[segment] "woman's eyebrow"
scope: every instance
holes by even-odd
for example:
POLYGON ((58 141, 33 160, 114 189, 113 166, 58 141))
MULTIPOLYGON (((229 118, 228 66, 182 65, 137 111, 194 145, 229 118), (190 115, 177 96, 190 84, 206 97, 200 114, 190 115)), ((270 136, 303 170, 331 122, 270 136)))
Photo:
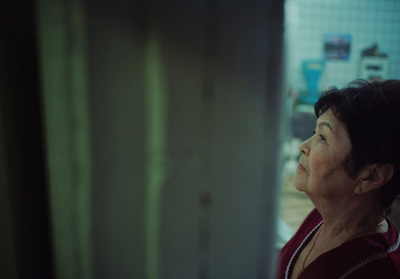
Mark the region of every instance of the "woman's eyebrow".
POLYGON ((333 133, 333 129, 329 122, 323 121, 320 122, 316 125, 319 127, 325 126, 328 127, 333 133))

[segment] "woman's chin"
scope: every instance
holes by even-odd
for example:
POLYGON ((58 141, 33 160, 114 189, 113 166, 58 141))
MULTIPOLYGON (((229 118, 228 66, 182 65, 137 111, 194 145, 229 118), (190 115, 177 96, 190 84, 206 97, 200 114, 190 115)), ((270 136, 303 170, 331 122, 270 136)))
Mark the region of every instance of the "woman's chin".
POLYGON ((305 191, 304 190, 303 188, 296 184, 294 184, 294 188, 301 192, 305 191))
POLYGON ((293 184, 295 188, 299 191, 304 191, 304 181, 301 181, 301 178, 297 176, 299 175, 297 173, 295 177, 294 176, 293 184))

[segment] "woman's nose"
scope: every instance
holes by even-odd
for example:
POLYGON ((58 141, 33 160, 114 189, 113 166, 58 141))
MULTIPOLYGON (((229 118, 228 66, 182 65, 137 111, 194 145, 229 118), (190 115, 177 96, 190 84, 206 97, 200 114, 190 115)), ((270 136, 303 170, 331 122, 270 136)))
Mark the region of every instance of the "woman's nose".
POLYGON ((311 139, 308 139, 304 141, 300 144, 299 148, 302 154, 306 155, 307 156, 308 156, 310 151, 309 144, 309 140, 311 139))

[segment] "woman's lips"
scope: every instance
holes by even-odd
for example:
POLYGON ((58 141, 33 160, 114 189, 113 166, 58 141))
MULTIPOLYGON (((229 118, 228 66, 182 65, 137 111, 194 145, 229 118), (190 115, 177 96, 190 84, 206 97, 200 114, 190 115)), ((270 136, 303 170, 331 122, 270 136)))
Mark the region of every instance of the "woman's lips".
POLYGON ((301 171, 305 171, 306 173, 306 169, 300 164, 299 164, 297 169, 301 171))

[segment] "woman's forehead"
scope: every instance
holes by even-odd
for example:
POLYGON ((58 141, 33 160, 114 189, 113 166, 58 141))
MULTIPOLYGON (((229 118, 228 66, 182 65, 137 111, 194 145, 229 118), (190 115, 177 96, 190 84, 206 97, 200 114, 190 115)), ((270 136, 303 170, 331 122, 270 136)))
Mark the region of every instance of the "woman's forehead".
POLYGON ((317 126, 326 126, 331 129, 332 129, 336 122, 338 122, 331 109, 329 109, 319 116, 317 120, 316 121, 317 126))
POLYGON ((332 109, 327 109, 324 113, 320 115, 316 122, 317 127, 324 127, 328 128, 333 134, 339 130, 345 130, 347 132, 346 126, 339 120, 333 112, 332 109))

